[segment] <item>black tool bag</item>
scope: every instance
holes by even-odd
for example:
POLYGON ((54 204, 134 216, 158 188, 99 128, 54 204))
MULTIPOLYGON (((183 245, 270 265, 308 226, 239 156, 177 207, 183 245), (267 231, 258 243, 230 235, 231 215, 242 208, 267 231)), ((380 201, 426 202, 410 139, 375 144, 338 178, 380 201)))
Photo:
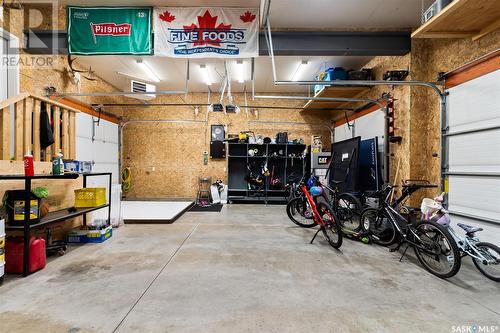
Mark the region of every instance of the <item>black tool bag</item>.
POLYGON ((44 149, 48 147, 54 143, 54 138, 52 128, 50 123, 49 116, 46 109, 46 105, 43 101, 41 104, 40 121, 40 141, 41 149, 44 149))
POLYGON ((288 137, 287 132, 278 132, 276 138, 276 143, 279 144, 284 144, 288 143, 288 137))

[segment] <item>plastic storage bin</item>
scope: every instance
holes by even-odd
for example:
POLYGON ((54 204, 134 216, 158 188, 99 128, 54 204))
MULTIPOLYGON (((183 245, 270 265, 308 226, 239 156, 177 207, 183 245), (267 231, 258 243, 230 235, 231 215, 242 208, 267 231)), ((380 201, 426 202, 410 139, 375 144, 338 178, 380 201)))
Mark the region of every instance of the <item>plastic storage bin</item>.
MULTIPOLYGON (((5 250, 6 256, 6 262, 5 269, 6 273, 19 274, 23 272, 23 260, 24 250, 23 237, 9 237, 6 241, 6 246, 5 250)), ((31 273, 44 268, 46 264, 46 248, 45 241, 46 240, 32 236, 30 238, 30 249, 29 272, 31 273)))
POLYGON ((422 24, 428 21, 433 17, 439 13, 445 7, 453 0, 436 0, 435 2, 431 4, 427 10, 422 14, 421 22, 422 24))
POLYGON ((368 68, 362 68, 364 69, 358 71, 354 70, 350 71, 347 72, 347 79, 350 80, 372 80, 372 70, 368 68))
POLYGON ((97 207, 106 204, 106 188, 85 188, 79 189, 74 191, 75 195, 75 208, 84 208, 97 207))
POLYGON ((327 75, 325 75, 325 79, 323 80, 346 80, 347 78, 347 73, 344 68, 340 67, 336 67, 334 68, 328 68, 327 72, 326 70, 327 75))
POLYGON ((100 230, 75 230, 71 232, 68 236, 68 243, 101 243, 112 237, 112 226, 109 226, 104 229, 100 230))

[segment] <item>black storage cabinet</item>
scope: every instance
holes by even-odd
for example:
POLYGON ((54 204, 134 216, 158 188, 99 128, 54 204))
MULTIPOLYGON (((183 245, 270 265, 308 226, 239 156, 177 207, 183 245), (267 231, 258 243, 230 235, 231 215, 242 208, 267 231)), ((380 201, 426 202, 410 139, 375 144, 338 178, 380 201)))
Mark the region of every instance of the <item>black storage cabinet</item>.
POLYGON ((305 160, 302 156, 306 146, 302 144, 261 144, 233 143, 229 142, 228 147, 228 198, 229 202, 245 201, 266 203, 270 202, 277 203, 286 203, 286 197, 285 186, 290 176, 299 180, 305 175, 305 160), (257 189, 252 189, 245 178, 249 175, 248 164, 261 165, 267 161, 267 166, 270 173, 279 178, 283 186, 281 189, 273 188, 270 185, 271 177, 264 177, 264 187, 257 189), (257 153, 252 156, 248 155, 249 150, 257 149, 257 153))

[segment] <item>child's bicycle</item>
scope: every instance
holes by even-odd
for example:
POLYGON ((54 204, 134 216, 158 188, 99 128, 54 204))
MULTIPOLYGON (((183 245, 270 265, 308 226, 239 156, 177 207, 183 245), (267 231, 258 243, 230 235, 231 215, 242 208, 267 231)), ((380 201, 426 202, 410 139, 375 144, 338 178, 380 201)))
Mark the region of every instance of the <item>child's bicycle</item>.
POLYGON ((433 199, 426 198, 422 202, 421 210, 424 218, 436 221, 440 224, 447 227, 449 232, 455 240, 459 248, 462 258, 468 255, 471 257, 474 264, 479 271, 488 278, 496 282, 500 282, 500 248, 493 244, 486 242, 481 242, 476 235, 476 233, 484 230, 481 228, 459 223, 456 225, 465 231, 465 236, 458 235, 450 225, 450 218, 448 212, 442 206, 444 192, 442 195, 433 199))

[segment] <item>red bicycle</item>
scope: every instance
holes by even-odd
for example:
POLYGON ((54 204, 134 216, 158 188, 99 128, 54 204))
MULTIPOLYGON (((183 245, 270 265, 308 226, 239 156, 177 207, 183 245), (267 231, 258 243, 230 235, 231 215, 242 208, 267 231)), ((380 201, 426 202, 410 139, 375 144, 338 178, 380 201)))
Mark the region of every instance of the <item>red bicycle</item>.
MULTIPOLYGON (((314 240, 320 231, 323 232, 324 237, 333 248, 337 249, 341 247, 343 239, 342 237, 341 226, 330 205, 325 202, 316 202, 315 197, 321 195, 323 188, 319 186, 313 186, 309 191, 305 183, 300 183, 300 190, 304 197, 299 197, 292 200, 288 203, 287 212, 294 210, 303 216, 313 220, 314 224, 319 226, 318 230, 315 234, 310 243, 312 244, 314 240)), ((307 225, 309 228, 311 225, 307 225)))

